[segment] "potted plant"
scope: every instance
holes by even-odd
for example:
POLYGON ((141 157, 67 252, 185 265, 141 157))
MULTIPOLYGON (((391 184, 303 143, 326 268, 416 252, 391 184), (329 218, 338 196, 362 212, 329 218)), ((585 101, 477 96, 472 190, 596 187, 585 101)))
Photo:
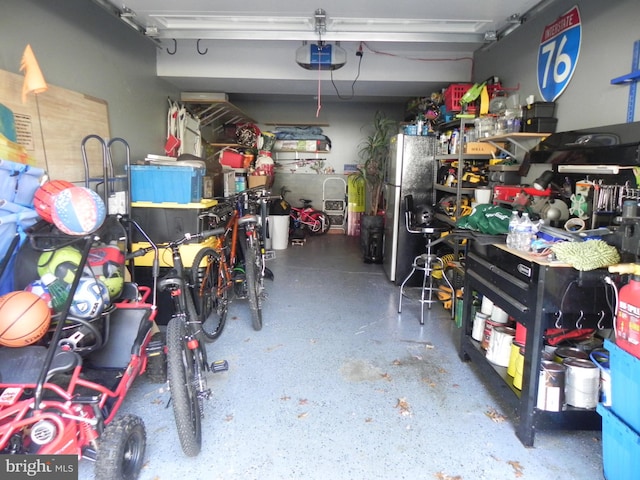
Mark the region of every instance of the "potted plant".
POLYGON ((374 116, 372 124, 369 125, 370 133, 361 143, 359 147, 359 156, 362 161, 357 172, 353 174, 357 179, 361 179, 365 186, 365 214, 361 217, 360 234, 361 244, 365 262, 382 263, 382 237, 384 225, 384 218, 380 213, 381 202, 390 147, 390 138, 397 128, 396 122, 386 116, 383 112, 377 111, 374 116))

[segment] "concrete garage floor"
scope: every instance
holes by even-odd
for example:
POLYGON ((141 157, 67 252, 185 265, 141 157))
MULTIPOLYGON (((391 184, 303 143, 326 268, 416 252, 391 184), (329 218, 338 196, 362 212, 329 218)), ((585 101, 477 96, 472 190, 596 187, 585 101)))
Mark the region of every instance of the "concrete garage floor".
MULTIPOLYGON (((251 328, 247 305, 241 300, 233 304, 226 329, 218 341, 208 346, 210 359, 228 359, 230 371, 208 377, 215 396, 206 404, 202 453, 196 458, 185 457, 180 449, 167 389, 140 378, 120 411, 136 413, 143 418, 148 432, 146 463, 139 478, 145 480, 214 479, 229 480, 345 479, 526 480, 602 480, 601 432, 537 432, 535 448, 525 448, 516 437, 510 414, 484 385, 473 364, 460 362, 456 349, 458 329, 440 305, 434 306, 423 327, 419 323, 419 303, 407 302, 400 317, 397 312, 398 288, 388 281, 381 266, 362 262, 357 238, 335 235, 308 239, 306 244, 276 251, 277 258, 268 263, 276 278, 268 287, 269 298, 264 308, 264 329, 258 333, 251 328)), ((81 461, 80 480, 93 478, 93 464, 81 461)))

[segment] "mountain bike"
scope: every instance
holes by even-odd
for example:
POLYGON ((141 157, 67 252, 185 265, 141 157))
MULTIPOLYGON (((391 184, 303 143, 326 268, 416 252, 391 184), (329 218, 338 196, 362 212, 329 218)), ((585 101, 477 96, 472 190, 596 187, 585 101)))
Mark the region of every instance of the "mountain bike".
MULTIPOLYGON (((159 291, 168 291, 174 303, 173 314, 166 327, 167 374, 177 431, 183 452, 188 456, 195 456, 201 451, 202 433, 201 421, 204 416, 204 400, 211 397, 211 389, 207 387, 206 371, 217 372, 228 370, 228 364, 224 359, 209 364, 204 343, 209 339, 196 312, 190 288, 189 269, 185 268, 180 251, 180 246, 195 241, 201 241, 225 232, 223 228, 202 231, 198 234, 186 234, 177 240, 164 244, 155 245, 147 238, 151 246, 140 250, 140 256, 152 249, 167 248, 172 252, 173 268, 157 282, 159 291)), ((153 267, 154 275, 160 270, 156 254, 153 267)))
POLYGON ((210 226, 224 225, 222 234, 218 235, 214 246, 202 250, 195 256, 192 269, 193 287, 196 309, 203 326, 203 334, 206 338, 215 339, 225 324, 231 292, 235 298, 248 300, 252 318, 252 325, 255 330, 262 330, 262 305, 266 297, 264 279, 274 279, 272 274, 265 263, 269 256, 265 249, 262 225, 265 225, 268 201, 274 198, 269 191, 258 187, 246 190, 231 197, 226 198, 217 206, 202 215, 208 219, 210 226))

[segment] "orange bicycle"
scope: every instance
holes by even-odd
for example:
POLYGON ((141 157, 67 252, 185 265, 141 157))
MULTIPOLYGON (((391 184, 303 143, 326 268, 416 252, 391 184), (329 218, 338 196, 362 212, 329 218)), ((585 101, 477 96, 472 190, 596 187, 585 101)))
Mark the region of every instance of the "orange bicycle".
POLYGON ((264 264, 268 257, 265 249, 262 228, 266 220, 267 203, 272 198, 267 190, 259 188, 246 190, 224 200, 210 211, 202 215, 208 219, 209 228, 225 226, 224 233, 218 236, 213 246, 201 250, 194 258, 192 269, 193 290, 196 309, 206 338, 213 340, 221 334, 225 324, 231 297, 238 299, 247 299, 251 311, 253 328, 259 331, 262 327, 262 305, 266 297, 264 280, 274 278, 264 264))

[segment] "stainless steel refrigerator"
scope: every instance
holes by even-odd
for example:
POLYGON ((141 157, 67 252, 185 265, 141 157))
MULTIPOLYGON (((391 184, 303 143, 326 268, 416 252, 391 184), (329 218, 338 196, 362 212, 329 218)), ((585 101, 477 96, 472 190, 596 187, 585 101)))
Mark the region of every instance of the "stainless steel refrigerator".
POLYGON ((384 194, 385 208, 385 223, 383 268, 390 281, 399 285, 410 272, 413 257, 425 251, 425 240, 421 235, 408 233, 405 226, 403 198, 409 194, 413 195, 414 205, 432 205, 434 197, 433 188, 435 177, 435 161, 434 156, 436 140, 433 136, 411 136, 400 134, 391 139, 390 156, 386 173, 384 194))

